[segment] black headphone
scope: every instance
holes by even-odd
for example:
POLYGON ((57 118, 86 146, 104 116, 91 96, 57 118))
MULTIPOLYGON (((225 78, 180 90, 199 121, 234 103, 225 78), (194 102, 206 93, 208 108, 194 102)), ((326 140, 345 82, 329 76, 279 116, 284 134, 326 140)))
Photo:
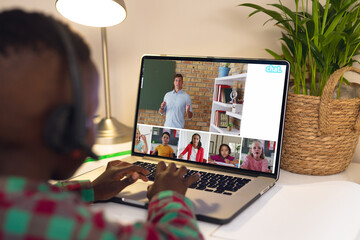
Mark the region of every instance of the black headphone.
POLYGON ((81 84, 81 80, 78 63, 75 54, 74 47, 71 41, 68 31, 59 23, 55 20, 52 19, 52 23, 56 30, 63 45, 67 59, 70 78, 72 89, 73 102, 69 104, 63 104, 55 108, 50 114, 45 126, 45 142, 50 149, 62 154, 68 154, 75 150, 81 149, 88 153, 89 156, 98 160, 98 157, 85 142, 86 132, 87 129, 86 124, 86 119, 82 103, 83 97, 83 93, 81 84))

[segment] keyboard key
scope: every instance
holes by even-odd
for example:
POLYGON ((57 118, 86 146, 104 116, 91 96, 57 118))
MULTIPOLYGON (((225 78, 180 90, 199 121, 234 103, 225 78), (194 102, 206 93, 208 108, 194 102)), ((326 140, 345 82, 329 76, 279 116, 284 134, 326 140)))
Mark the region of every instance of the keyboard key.
POLYGON ((223 193, 224 191, 224 189, 217 189, 213 192, 216 193, 223 193))
POLYGON ((194 189, 202 190, 206 189, 206 186, 198 186, 194 189))

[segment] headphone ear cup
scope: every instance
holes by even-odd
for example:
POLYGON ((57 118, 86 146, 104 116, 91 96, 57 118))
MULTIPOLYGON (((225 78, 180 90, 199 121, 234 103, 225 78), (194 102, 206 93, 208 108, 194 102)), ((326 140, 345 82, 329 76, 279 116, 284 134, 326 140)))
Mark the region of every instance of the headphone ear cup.
POLYGON ((72 105, 68 104, 63 104, 52 111, 46 123, 45 130, 45 142, 47 146, 59 153, 64 153, 62 154, 70 153, 74 148, 74 141, 71 135, 74 129, 72 124, 73 110, 72 105))

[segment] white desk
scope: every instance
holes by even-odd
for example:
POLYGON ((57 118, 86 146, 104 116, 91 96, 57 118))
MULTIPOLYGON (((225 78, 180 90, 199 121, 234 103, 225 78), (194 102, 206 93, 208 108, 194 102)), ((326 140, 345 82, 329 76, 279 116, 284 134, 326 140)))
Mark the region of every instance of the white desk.
MULTIPOLYGON (((338 174, 327 176, 312 176, 296 174, 283 170, 280 171, 280 177, 276 185, 295 185, 320 182, 333 181, 351 181, 360 184, 360 163, 351 163, 349 167, 343 172, 338 174)), ((95 204, 91 207, 95 210, 103 210, 108 218, 124 223, 131 223, 135 221, 144 221, 146 217, 146 210, 115 203, 104 203, 102 204, 95 204)), ((94 150, 99 154, 106 154, 113 153, 130 149, 130 142, 125 144, 109 146, 103 146, 95 145, 94 150)), ((223 239, 210 235, 219 228, 219 225, 207 223, 199 221, 199 226, 206 239, 216 240, 223 239)), ((106 164, 110 159, 105 159, 97 162, 91 162, 83 164, 74 176, 106 164)), ((282 231, 287 231, 280 226, 276 226, 282 231)), ((272 192, 271 188, 263 197, 272 192)), ((357 239, 360 239, 360 225, 359 228, 359 234, 357 239)), ((360 213, 353 213, 359 215, 360 218, 360 213)))

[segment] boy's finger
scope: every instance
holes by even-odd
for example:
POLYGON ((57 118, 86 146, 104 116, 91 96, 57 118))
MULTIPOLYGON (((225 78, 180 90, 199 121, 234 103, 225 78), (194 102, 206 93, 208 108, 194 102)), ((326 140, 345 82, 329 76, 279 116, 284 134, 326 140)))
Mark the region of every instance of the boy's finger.
POLYGON ((166 164, 162 161, 158 163, 156 170, 156 174, 161 172, 165 170, 166 168, 166 164))
POLYGON ((132 174, 124 179, 118 182, 118 187, 120 193, 123 189, 137 181, 139 177, 139 174, 135 173, 133 174, 132 174))
POLYGON ((123 162, 119 160, 114 160, 109 162, 108 161, 107 168, 108 169, 110 167, 115 166, 123 162))
POLYGON ((194 174, 190 176, 185 179, 185 183, 186 187, 188 187, 193 183, 199 180, 200 176, 200 175, 201 174, 198 173, 194 174))
POLYGON ((176 170, 176 165, 174 163, 170 163, 168 166, 168 170, 171 172, 175 172, 176 170))
POLYGON ((120 180, 121 179, 128 174, 130 174, 136 172, 137 172, 144 175, 148 175, 150 172, 144 168, 139 166, 129 164, 131 165, 128 166, 119 168, 116 173, 116 178, 117 176, 120 180))
POLYGON ((180 177, 184 177, 184 176, 187 172, 187 168, 185 166, 181 166, 178 170, 179 174, 180 177))
POLYGON ((150 201, 152 197, 152 193, 151 193, 153 186, 153 184, 152 184, 148 186, 147 189, 147 197, 150 201))
POLYGON ((149 181, 148 177, 145 177, 147 176, 140 173, 139 174, 140 179, 144 181, 145 182, 149 181))

